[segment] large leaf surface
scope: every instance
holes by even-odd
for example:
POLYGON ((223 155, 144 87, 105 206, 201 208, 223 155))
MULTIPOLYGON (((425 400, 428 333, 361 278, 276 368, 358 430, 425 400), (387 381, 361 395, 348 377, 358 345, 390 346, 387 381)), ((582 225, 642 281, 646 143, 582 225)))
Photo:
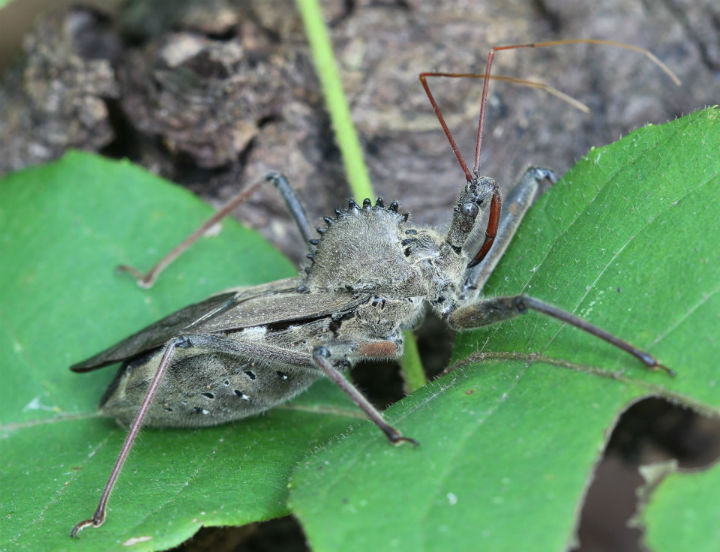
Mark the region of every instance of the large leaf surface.
POLYGON ((648 394, 664 395, 715 411, 720 403, 714 359, 717 354, 719 257, 717 248, 718 168, 715 153, 720 142, 716 111, 705 111, 663 127, 649 127, 615 145, 593 152, 535 207, 486 291, 493 294, 527 292, 563 306, 654 352, 680 373, 676 380, 646 372, 635 361, 592 338, 535 315, 462 337, 456 349, 457 370, 390 409, 390 420, 422 443, 420 448, 391 448, 367 421, 348 422, 359 413, 329 385, 316 386, 292 404, 263 416, 212 430, 144 431, 112 498, 108 521, 101 529, 84 531, 77 543, 66 537, 71 525, 90 514, 125 433, 110 421, 95 417, 95 402, 112 375, 109 370, 83 375, 70 374, 66 367, 169 311, 231 285, 258 282, 291 274, 293 268, 254 236, 229 223, 220 237, 204 239, 166 272, 150 293, 112 272, 112 266, 129 260, 146 268, 207 216, 208 210, 186 194, 131 166, 74 154, 56 164, 15 175, 0 183, 0 294, 2 366, 6 384, 0 392, 0 456, 7 467, 0 475, 2 523, 0 541, 8 549, 128 549, 158 549, 178 543, 204 524, 236 524, 288 513, 286 481, 296 462, 304 459, 294 478, 291 503, 317 550, 416 547, 420 549, 559 549, 571 539, 577 511, 590 474, 617 415, 631 401, 648 394), (343 436, 326 448, 314 449, 333 435, 343 436))
POLYGON ((572 543, 579 509, 593 469, 617 417, 633 401, 648 395, 663 396, 720 413, 717 357, 720 353, 720 226, 717 222, 720 211, 720 112, 711 108, 665 125, 644 128, 610 146, 592 151, 534 206, 486 289, 488 295, 528 293, 564 308, 650 351, 680 374, 675 379, 645 370, 635 359, 584 333, 537 314, 459 336, 454 354, 456 370, 391 408, 388 416, 403 432, 419 440, 421 447, 393 449, 372 436, 377 430, 366 425, 308 458, 293 476, 290 502, 315 550, 560 550, 572 543))
POLYGON ((12 175, 0 182, 0 365, 4 383, 0 388, 0 516, 0 550, 98 550, 127 549, 121 544, 134 543, 133 550, 167 548, 184 540, 202 525, 240 524, 286 514, 287 482, 292 467, 312 446, 343 430, 358 412, 326 384, 314 389, 288 407, 239 423, 206 430, 146 430, 141 435, 112 496, 107 522, 99 529, 86 529, 74 543, 68 533, 75 523, 91 516, 126 432, 111 420, 96 416, 97 400, 115 373, 112 368, 86 374, 72 374, 67 368, 167 313, 230 286, 258 283, 295 274, 292 265, 255 233, 226 220, 221 235, 201 239, 190 252, 171 265, 151 290, 142 290, 127 276, 114 272, 115 265, 130 262, 146 269, 206 219, 213 210, 186 192, 128 163, 110 161, 74 152, 58 162, 12 175))

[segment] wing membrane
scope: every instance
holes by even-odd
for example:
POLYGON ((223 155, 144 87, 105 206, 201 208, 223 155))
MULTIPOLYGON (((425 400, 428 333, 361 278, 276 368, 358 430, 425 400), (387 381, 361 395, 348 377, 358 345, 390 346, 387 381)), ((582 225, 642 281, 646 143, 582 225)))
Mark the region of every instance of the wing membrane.
POLYGON ((188 326, 200 318, 227 305, 236 296, 233 291, 213 296, 205 300, 179 310, 135 333, 107 349, 84 361, 72 365, 70 369, 76 372, 86 372, 121 361, 161 345, 166 341, 178 335, 188 326))
POLYGON ((248 327, 280 323, 289 323, 320 318, 335 313, 344 313, 366 300, 367 296, 356 296, 334 292, 308 294, 296 292, 298 283, 294 278, 263 285, 227 291, 179 310, 135 333, 96 355, 71 366, 71 371, 86 372, 128 359, 160 346, 170 339, 186 333, 199 334, 210 334, 242 329, 248 327))

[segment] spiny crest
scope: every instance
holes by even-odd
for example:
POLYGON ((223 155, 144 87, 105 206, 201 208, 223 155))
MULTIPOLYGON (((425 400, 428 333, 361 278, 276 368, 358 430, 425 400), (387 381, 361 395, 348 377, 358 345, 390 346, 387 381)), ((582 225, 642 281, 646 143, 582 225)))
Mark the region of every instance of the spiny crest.
POLYGON ((398 213, 398 202, 393 202, 387 208, 382 198, 378 198, 373 206, 371 199, 365 199, 361 205, 350 199, 347 208, 335 210, 335 217, 324 217, 326 225, 317 229, 320 238, 310 240, 309 264, 305 269, 307 275, 302 288, 326 289, 359 291, 370 289, 377 290, 398 285, 398 281, 409 278, 412 271, 406 262, 403 243, 405 227, 410 215, 398 213))

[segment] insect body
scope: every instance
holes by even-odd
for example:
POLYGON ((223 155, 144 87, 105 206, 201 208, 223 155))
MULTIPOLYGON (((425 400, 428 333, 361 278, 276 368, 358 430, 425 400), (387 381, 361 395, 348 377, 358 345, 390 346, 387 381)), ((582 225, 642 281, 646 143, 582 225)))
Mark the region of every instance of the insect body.
MULTIPOLYGON (((415 327, 429 307, 447 320, 472 298, 465 296, 465 274, 472 255, 465 247, 483 205, 491 203, 496 184, 488 178, 464 185, 449 231, 445 234, 411 224, 407 214, 399 214, 397 202, 386 206, 380 198, 373 206, 369 199, 361 206, 352 201, 322 228, 321 238, 310 240, 310 260, 303 276, 221 294, 172 314, 96 356, 73 366, 74 371, 84 371, 126 360, 101 400, 101 410, 125 423, 131 423, 164 355, 163 345, 174 338, 179 339, 165 375, 143 422, 149 426, 206 426, 230 421, 263 411, 305 389, 325 371, 333 371, 367 358, 399 358, 403 349, 402 330, 415 327)), ((391 441, 402 438, 396 431, 386 429, 391 441)))
MULTIPOLYGON (((342 374, 342 370, 363 359, 397 359, 403 354, 403 330, 415 328, 429 309, 458 331, 492 324, 535 309, 598 336, 640 359, 649 369, 667 369, 649 354, 562 310, 526 295, 481 299, 480 291, 532 201, 542 180, 555 177, 548 169, 529 168, 502 210, 498 187, 493 179, 477 175, 478 151, 473 172, 466 167, 446 130, 466 177, 454 206, 447 231, 414 225, 407 214, 399 213, 397 201, 387 205, 379 197, 374 204, 368 198, 360 205, 351 201, 318 229, 319 238, 313 238, 303 209, 283 176, 275 173, 267 175, 284 197, 299 230, 308 242, 308 260, 300 276, 254 287, 231 290, 185 308, 136 333, 107 350, 71 368, 80 373, 123 361, 123 365, 101 400, 101 410, 131 427, 93 518, 75 525, 72 535, 87 526, 103 524, 107 499, 141 425, 193 427, 214 425, 250 416, 290 399, 320 377, 328 377, 341 387, 393 443, 416 442, 391 425, 342 374)), ((427 73, 420 77, 445 130, 444 122, 423 78, 439 75, 427 73)), ((168 261, 164 260, 147 276, 151 281, 168 261)), ((224 208, 211 222, 228 212, 224 208)))

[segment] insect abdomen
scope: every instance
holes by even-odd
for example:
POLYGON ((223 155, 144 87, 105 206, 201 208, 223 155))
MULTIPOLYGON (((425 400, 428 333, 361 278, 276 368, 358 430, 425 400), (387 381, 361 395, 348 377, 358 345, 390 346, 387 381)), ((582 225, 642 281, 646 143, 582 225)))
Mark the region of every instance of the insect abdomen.
MULTIPOLYGON (((199 427, 217 425, 257 414, 288 400, 308 387, 320 375, 310 370, 299 370, 293 367, 265 365, 227 354, 202 352, 178 358, 170 366, 149 409, 144 425, 150 427, 199 427)), ((161 351, 155 351, 124 364, 119 370, 114 380, 100 401, 101 413, 114 417, 124 424, 130 424, 138 410, 158 363, 161 351)))

